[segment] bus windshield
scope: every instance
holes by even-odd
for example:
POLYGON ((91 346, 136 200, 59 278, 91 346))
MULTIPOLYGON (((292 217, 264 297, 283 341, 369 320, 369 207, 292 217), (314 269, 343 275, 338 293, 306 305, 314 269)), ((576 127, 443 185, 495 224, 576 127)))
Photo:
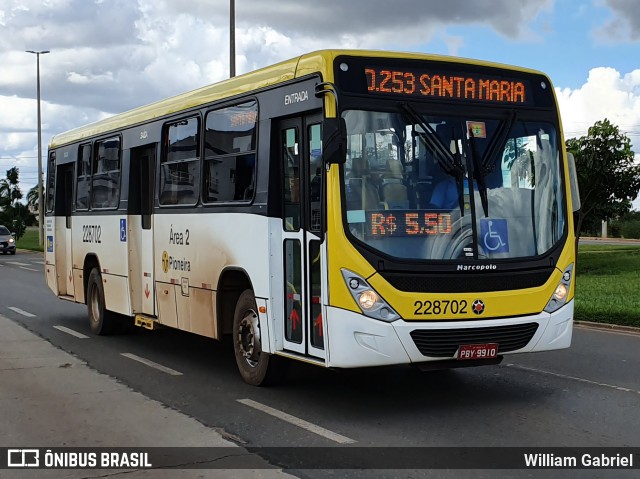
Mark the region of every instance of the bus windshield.
POLYGON ((512 259, 538 256, 546 252, 562 238, 566 225, 558 134, 554 121, 530 120, 522 115, 457 117, 441 115, 421 115, 406 105, 395 111, 346 110, 343 114, 347 127, 347 157, 344 168, 344 187, 347 229, 355 239, 384 254, 401 260, 512 259))

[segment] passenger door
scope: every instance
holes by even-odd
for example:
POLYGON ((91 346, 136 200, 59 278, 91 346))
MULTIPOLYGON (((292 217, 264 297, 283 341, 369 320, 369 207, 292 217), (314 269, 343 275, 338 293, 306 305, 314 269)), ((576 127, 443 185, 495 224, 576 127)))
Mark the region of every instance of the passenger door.
POLYGON ((153 240, 153 218, 154 178, 156 158, 156 143, 131 149, 130 166, 129 199, 127 225, 120 225, 126 229, 119 234, 127 234, 129 270, 132 294, 132 308, 134 313, 141 313, 146 315, 155 316, 155 288, 153 264, 154 255, 153 240))
POLYGON ((279 158, 282 175, 283 195, 283 226, 282 237, 284 308, 284 317, 277 319, 285 350, 325 359, 324 343, 323 288, 325 259, 321 242, 322 194, 322 146, 321 115, 317 114, 279 121, 275 138, 279 145, 279 158))
POLYGON ((67 163, 57 166, 56 180, 55 219, 55 267, 57 276, 58 294, 63 297, 74 298, 74 283, 73 266, 72 243, 72 213, 73 201, 74 167, 74 163, 67 163))

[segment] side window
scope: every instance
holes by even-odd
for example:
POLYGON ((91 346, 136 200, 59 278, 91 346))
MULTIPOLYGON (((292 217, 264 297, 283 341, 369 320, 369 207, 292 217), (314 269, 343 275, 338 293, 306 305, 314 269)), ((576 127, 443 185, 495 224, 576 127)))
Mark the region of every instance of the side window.
POLYGON ((76 210, 87 210, 89 207, 89 194, 91 182, 91 144, 80 145, 76 169, 77 175, 76 198, 76 210))
POLYGON ((197 116, 192 118, 185 119, 165 125, 164 134, 164 147, 160 170, 159 203, 163 205, 195 205, 198 199, 200 170, 200 120, 197 116))
POLYGON ((47 173, 46 212, 52 212, 54 208, 55 188, 55 181, 56 159, 56 152, 50 152, 49 157, 47 169, 47 173))
POLYGON ((91 209, 116 208, 119 203, 120 181, 120 165, 121 161, 120 148, 120 137, 115 137, 104 140, 95 143, 95 156, 92 164, 91 199, 91 209))
POLYGON ((206 118, 205 147, 205 154, 203 172, 203 202, 207 203, 241 201, 249 202, 253 199, 255 187, 256 153, 256 129, 258 113, 257 102, 251 101, 246 103, 209 112, 206 118))
POLYGON ((293 127, 282 131, 281 141, 282 159, 283 165, 284 207, 285 231, 299 231, 301 221, 300 196, 300 161, 299 134, 297 128, 293 127))
POLYGON ((312 124, 308 126, 307 133, 309 143, 308 147, 309 175, 309 205, 310 230, 315 232, 320 231, 321 224, 320 207, 322 188, 322 133, 321 124, 312 124))

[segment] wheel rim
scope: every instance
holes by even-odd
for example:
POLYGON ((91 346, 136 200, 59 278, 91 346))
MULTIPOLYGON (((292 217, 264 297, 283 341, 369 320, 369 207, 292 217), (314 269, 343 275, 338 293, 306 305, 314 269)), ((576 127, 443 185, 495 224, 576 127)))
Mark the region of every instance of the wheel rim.
POLYGON ((90 292, 90 305, 92 314, 92 318, 91 318, 93 322, 99 322, 100 312, 100 308, 97 288, 94 285, 90 292))
POLYGON ((260 345, 260 334, 258 324, 258 317, 255 311, 251 310, 248 310, 239 324, 237 332, 237 342, 239 351, 242 356, 249 367, 253 368, 257 367, 261 350, 260 345))

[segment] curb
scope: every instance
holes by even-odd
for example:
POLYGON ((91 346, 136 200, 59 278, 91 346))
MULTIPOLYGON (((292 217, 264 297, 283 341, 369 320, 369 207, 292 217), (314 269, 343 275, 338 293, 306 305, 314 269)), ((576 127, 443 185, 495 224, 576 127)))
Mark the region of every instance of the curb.
POLYGON ((580 321, 574 320, 574 325, 580 326, 591 329, 612 331, 623 332, 633 334, 640 335, 640 327, 627 326, 605 323, 600 323, 585 321, 580 321))
POLYGON ((599 241, 612 243, 627 244, 640 244, 640 239, 627 238, 623 238, 607 237, 609 238, 593 237, 581 236, 579 240, 599 241))

